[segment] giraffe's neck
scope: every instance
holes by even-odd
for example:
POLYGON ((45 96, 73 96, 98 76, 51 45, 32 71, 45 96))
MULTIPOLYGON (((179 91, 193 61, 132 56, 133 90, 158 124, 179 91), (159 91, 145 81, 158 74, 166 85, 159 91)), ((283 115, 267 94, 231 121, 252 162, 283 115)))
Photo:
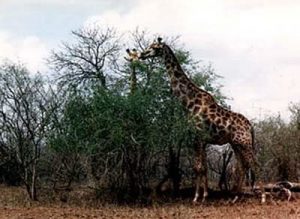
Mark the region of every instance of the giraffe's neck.
POLYGON ((171 80, 181 80, 188 79, 186 75, 182 69, 174 53, 169 46, 165 45, 164 44, 163 56, 164 62, 168 73, 171 80))
POLYGON ((209 104, 213 100, 212 96, 205 91, 197 87, 187 76, 183 70, 173 52, 169 46, 165 45, 164 48, 163 57, 166 68, 171 81, 171 86, 173 94, 178 97, 184 106, 193 114, 199 113, 201 109, 204 105, 209 104))

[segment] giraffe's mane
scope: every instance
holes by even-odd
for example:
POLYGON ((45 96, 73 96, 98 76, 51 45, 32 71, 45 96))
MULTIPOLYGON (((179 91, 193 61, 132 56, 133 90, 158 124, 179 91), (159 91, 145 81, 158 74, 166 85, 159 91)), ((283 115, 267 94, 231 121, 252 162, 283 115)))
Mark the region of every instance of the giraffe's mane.
POLYGON ((186 74, 183 70, 174 52, 171 48, 171 47, 165 44, 164 45, 164 46, 168 51, 171 56, 172 56, 175 61, 176 59, 176 65, 177 63, 178 70, 180 70, 188 81, 192 84, 193 88, 198 91, 206 94, 211 97, 214 102, 216 102, 214 97, 210 93, 203 89, 202 89, 193 82, 186 74))

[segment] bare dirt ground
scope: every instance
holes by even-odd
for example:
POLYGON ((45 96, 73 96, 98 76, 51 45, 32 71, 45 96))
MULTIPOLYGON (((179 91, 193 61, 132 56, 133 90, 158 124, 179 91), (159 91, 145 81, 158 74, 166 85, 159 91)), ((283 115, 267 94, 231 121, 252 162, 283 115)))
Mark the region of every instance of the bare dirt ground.
MULTIPOLYGON (((129 206, 110 204, 100 204, 96 206, 83 205, 82 203, 62 202, 57 201, 53 202, 37 202, 33 203, 28 200, 24 202, 24 194, 23 190, 17 189, 9 189, 0 187, 0 218, 7 218, 12 219, 16 218, 27 219, 68 218, 144 218, 142 219, 154 218, 229 218, 300 218, 300 199, 295 199, 289 202, 277 200, 269 201, 265 205, 260 204, 260 200, 253 198, 243 199, 233 205, 227 200, 210 200, 205 204, 200 204, 195 205, 191 204, 190 200, 178 201, 170 203, 155 204, 145 207, 129 206)), ((74 194, 78 197, 80 195, 74 194)))

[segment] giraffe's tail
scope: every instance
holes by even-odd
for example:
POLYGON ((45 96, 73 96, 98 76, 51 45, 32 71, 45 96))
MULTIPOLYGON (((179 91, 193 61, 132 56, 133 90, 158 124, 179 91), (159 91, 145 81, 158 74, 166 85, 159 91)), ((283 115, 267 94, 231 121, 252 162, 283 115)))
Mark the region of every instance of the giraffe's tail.
POLYGON ((256 149, 255 142, 255 133, 254 128, 255 127, 251 126, 251 136, 252 144, 253 160, 253 165, 250 169, 251 185, 252 189, 254 189, 256 179, 256 175, 260 169, 260 165, 258 161, 255 156, 257 151, 256 149))
MULTIPOLYGON (((250 172, 251 176, 251 184, 253 191, 254 189, 256 179, 255 174, 260 175, 262 174, 262 167, 261 165, 256 158, 256 156, 255 156, 257 153, 258 152, 256 147, 255 144, 255 135, 254 128, 255 127, 251 126, 251 131, 252 143, 253 153, 254 165, 255 171, 251 168, 250 172)), ((266 194, 264 186, 262 181, 260 181, 259 184, 259 188, 261 191, 261 203, 265 203, 266 201, 266 194)))

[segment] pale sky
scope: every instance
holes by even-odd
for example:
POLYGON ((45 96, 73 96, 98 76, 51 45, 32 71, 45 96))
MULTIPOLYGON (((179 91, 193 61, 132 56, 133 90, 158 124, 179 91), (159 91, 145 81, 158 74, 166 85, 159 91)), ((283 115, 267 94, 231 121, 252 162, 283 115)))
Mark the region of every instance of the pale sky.
POLYGON ((146 29, 151 33, 172 36, 181 36, 180 40, 191 53, 194 59, 201 60, 205 63, 211 62, 217 73, 224 78, 218 82, 224 85, 223 93, 233 99, 229 103, 234 111, 240 112, 250 118, 262 119, 264 116, 281 114, 283 118, 289 119, 288 107, 291 102, 300 103, 300 1, 284 0, 166 0, 109 0, 63 0, 21 0, 0 0, 0 59, 7 58, 24 62, 32 72, 46 71, 45 60, 50 50, 57 47, 61 41, 69 40, 71 30, 96 22, 106 25, 111 25, 121 32, 132 31, 138 26, 142 29, 146 29))

